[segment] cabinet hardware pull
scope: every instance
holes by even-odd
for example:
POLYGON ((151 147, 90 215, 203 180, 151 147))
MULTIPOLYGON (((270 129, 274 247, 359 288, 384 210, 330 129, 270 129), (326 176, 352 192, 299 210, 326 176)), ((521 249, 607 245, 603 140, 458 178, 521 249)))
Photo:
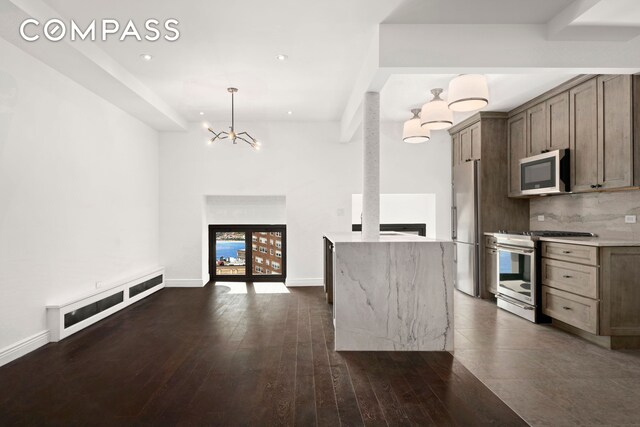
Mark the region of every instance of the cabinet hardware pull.
POLYGON ((563 278, 571 278, 574 276, 568 275, 563 275, 563 278))
POLYGON ((565 310, 571 310, 571 307, 563 306, 562 308, 565 310))
POLYGON ((604 185, 600 184, 596 184, 598 185, 595 187, 600 188, 604 185))
POLYGON ((564 250, 561 252, 564 254, 568 254, 572 253, 572 251, 564 250))
POLYGON ((589 186, 593 189, 597 188, 597 185, 592 184, 592 185, 589 186))

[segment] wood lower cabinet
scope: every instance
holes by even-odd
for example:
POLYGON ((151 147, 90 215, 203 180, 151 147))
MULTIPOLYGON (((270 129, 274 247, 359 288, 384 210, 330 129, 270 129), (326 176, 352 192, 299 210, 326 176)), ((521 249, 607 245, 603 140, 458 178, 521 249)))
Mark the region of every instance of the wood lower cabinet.
POLYGON ((527 127, 526 112, 522 112, 509 118, 507 123, 508 141, 508 169, 509 183, 508 192, 509 196, 517 196, 521 195, 520 172, 519 160, 526 157, 526 143, 527 127))
POLYGON ((333 256, 334 252, 334 244, 328 239, 324 236, 324 287, 327 300, 329 304, 333 303, 334 275, 334 260, 333 256))
POLYGON ((497 292, 498 270, 498 253, 496 247, 485 247, 485 280, 484 284, 486 292, 488 292, 495 295, 497 292))
POLYGON ((550 242, 543 242, 542 265, 542 312, 553 318, 554 324, 610 348, 640 348, 640 247, 596 247, 550 242), (566 258, 576 252, 578 247, 583 248, 575 258, 566 258))

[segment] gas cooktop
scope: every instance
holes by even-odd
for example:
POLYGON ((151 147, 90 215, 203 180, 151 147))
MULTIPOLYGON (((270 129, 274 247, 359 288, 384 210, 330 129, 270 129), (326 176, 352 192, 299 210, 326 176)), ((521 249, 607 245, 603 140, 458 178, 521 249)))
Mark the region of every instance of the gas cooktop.
POLYGON ((508 235, 526 236, 533 237, 596 237, 595 233, 583 232, 557 231, 550 230, 528 231, 511 231, 501 230, 497 233, 508 235))

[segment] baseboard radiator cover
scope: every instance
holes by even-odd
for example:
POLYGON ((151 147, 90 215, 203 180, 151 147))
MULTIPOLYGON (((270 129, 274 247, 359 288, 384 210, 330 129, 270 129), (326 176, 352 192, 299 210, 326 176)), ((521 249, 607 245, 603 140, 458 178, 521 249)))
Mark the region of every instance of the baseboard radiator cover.
POLYGON ((59 341, 119 311, 164 288, 164 268, 159 267, 140 275, 116 281, 107 286, 80 297, 46 306, 47 316, 47 325, 49 329, 49 339, 53 342, 59 341))

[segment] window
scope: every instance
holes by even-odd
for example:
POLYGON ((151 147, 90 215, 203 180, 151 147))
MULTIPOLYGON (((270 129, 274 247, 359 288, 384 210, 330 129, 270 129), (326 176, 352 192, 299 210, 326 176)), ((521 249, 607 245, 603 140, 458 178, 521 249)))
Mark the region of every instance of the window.
POLYGON ((276 249, 275 256, 278 258, 282 258, 282 254, 281 251, 277 250, 276 249))
POLYGON ((286 225, 215 225, 211 224, 209 228, 209 273, 212 281, 286 281, 286 225))

